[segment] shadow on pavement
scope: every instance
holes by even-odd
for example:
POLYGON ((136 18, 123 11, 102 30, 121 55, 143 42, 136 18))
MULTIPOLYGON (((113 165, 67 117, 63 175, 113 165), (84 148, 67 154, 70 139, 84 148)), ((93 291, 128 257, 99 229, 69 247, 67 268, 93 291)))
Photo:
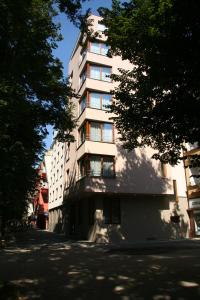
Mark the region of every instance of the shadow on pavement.
POLYGON ((199 260, 200 253, 198 248, 184 249, 154 249, 150 248, 142 249, 124 249, 121 251, 100 245, 85 243, 77 243, 67 242, 64 236, 60 236, 52 233, 39 231, 33 231, 28 233, 18 234, 16 238, 16 245, 0 251, 0 291, 1 299, 16 299, 20 300, 25 299, 48 299, 91 300, 101 299, 108 300, 113 299, 130 300, 135 299, 142 300, 146 299, 161 300, 175 300, 200 299, 200 274, 199 270, 200 264, 199 260), (10 292, 11 296, 7 297, 10 292))

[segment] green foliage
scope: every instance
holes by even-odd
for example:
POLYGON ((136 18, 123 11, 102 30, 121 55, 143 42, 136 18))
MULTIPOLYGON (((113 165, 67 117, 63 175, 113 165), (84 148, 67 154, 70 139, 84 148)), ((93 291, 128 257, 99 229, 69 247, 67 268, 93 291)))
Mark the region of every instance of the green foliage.
POLYGON ((200 73, 200 21, 199 16, 200 2, 193 0, 142 0, 128 1, 123 4, 119 1, 114 0, 111 10, 101 8, 100 13, 104 18, 104 22, 108 29, 108 43, 111 47, 111 54, 121 55, 123 59, 128 59, 133 65, 131 70, 127 71, 121 70, 121 74, 112 77, 120 83, 114 94, 116 101, 111 110, 116 114, 115 122, 122 135, 125 147, 129 149, 144 146, 152 146, 157 152, 153 157, 175 163, 181 158, 181 152, 184 143, 191 143, 200 142, 200 129, 199 125, 200 107, 200 87, 199 83, 200 73))
POLYGON ((34 166, 42 154, 43 150, 43 138, 47 135, 46 125, 51 124, 59 131, 59 137, 65 140, 71 139, 70 133, 74 125, 74 121, 71 107, 68 100, 73 93, 66 79, 63 78, 62 65, 60 61, 52 55, 52 49, 56 48, 58 43, 62 38, 59 32, 59 25, 55 24, 53 18, 57 15, 55 1, 29 0, 2 0, 0 3, 0 54, 1 58, 0 73, 0 155, 1 159, 0 174, 0 216, 5 219, 20 218, 25 210, 27 202, 27 196, 33 188, 35 183, 36 174, 34 166))

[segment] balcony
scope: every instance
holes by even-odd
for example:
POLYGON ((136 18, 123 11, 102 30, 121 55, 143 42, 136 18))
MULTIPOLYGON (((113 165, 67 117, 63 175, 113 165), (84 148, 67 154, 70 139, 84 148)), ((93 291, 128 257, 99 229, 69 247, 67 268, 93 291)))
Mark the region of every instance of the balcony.
POLYGON ((159 197, 157 196, 174 198, 174 193, 172 183, 170 185, 168 189, 164 191, 159 190, 152 186, 146 186, 141 189, 141 187, 137 185, 137 182, 132 182, 132 185, 128 182, 119 177, 112 178, 92 177, 83 177, 76 182, 73 186, 69 186, 66 191, 66 197, 70 196, 75 197, 80 196, 86 196, 91 193, 100 193, 115 194, 123 196, 124 195, 131 196, 129 197, 140 196, 138 195, 145 197, 145 195, 149 197, 150 195, 153 197, 159 197))
POLYGON ((112 143, 108 143, 98 142, 88 141, 86 140, 83 144, 78 147, 77 152, 77 160, 78 160, 86 153, 101 155, 107 155, 116 156, 117 154, 117 152, 116 145, 112 143))
POLYGON ((86 62, 97 63, 103 65, 110 66, 112 62, 112 59, 107 56, 103 55, 101 55, 88 51, 87 52, 86 50, 85 55, 82 60, 80 64, 79 69, 80 73, 82 72, 85 66, 86 62))
POLYGON ((107 111, 93 108, 86 107, 82 113, 80 114, 78 122, 80 126, 86 119, 89 120, 93 120, 101 122, 110 122, 112 117, 115 116, 107 111))
POLYGON ((113 88, 113 86, 111 82, 110 82, 99 80, 88 78, 86 78, 82 85, 80 87, 78 93, 79 95, 83 95, 84 91, 85 93, 86 88, 92 90, 103 92, 110 93, 110 92, 113 88))

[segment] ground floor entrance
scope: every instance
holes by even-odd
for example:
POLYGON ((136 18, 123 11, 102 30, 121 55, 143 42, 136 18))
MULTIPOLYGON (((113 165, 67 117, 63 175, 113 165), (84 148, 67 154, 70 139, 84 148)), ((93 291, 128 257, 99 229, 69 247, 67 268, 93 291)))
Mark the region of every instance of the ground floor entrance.
MULTIPOLYGON (((187 213, 187 198, 180 198, 178 203, 172 196, 146 195, 118 195, 114 194, 110 195, 95 193, 87 196, 71 199, 70 200, 66 209, 67 216, 66 221, 66 234, 71 238, 86 239, 93 242, 102 243, 111 243, 131 242, 143 240, 183 239, 189 236, 189 219, 187 213)), ((196 215, 196 220, 200 220, 200 215, 196 215)))

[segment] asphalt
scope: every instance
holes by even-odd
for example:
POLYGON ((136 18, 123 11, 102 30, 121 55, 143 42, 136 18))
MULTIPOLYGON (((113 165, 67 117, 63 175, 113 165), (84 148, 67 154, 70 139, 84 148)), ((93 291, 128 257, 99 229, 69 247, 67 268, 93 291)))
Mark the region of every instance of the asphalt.
POLYGON ((129 300, 135 299, 140 300, 175 300, 200 299, 200 240, 158 241, 152 241, 110 245, 99 245, 83 241, 75 242, 66 240, 65 236, 55 234, 50 232, 33 230, 25 233, 17 233, 16 237, 12 239, 5 249, 0 250, 0 300, 11 300, 44 299, 95 300, 99 299, 108 300, 116 299, 129 300))

